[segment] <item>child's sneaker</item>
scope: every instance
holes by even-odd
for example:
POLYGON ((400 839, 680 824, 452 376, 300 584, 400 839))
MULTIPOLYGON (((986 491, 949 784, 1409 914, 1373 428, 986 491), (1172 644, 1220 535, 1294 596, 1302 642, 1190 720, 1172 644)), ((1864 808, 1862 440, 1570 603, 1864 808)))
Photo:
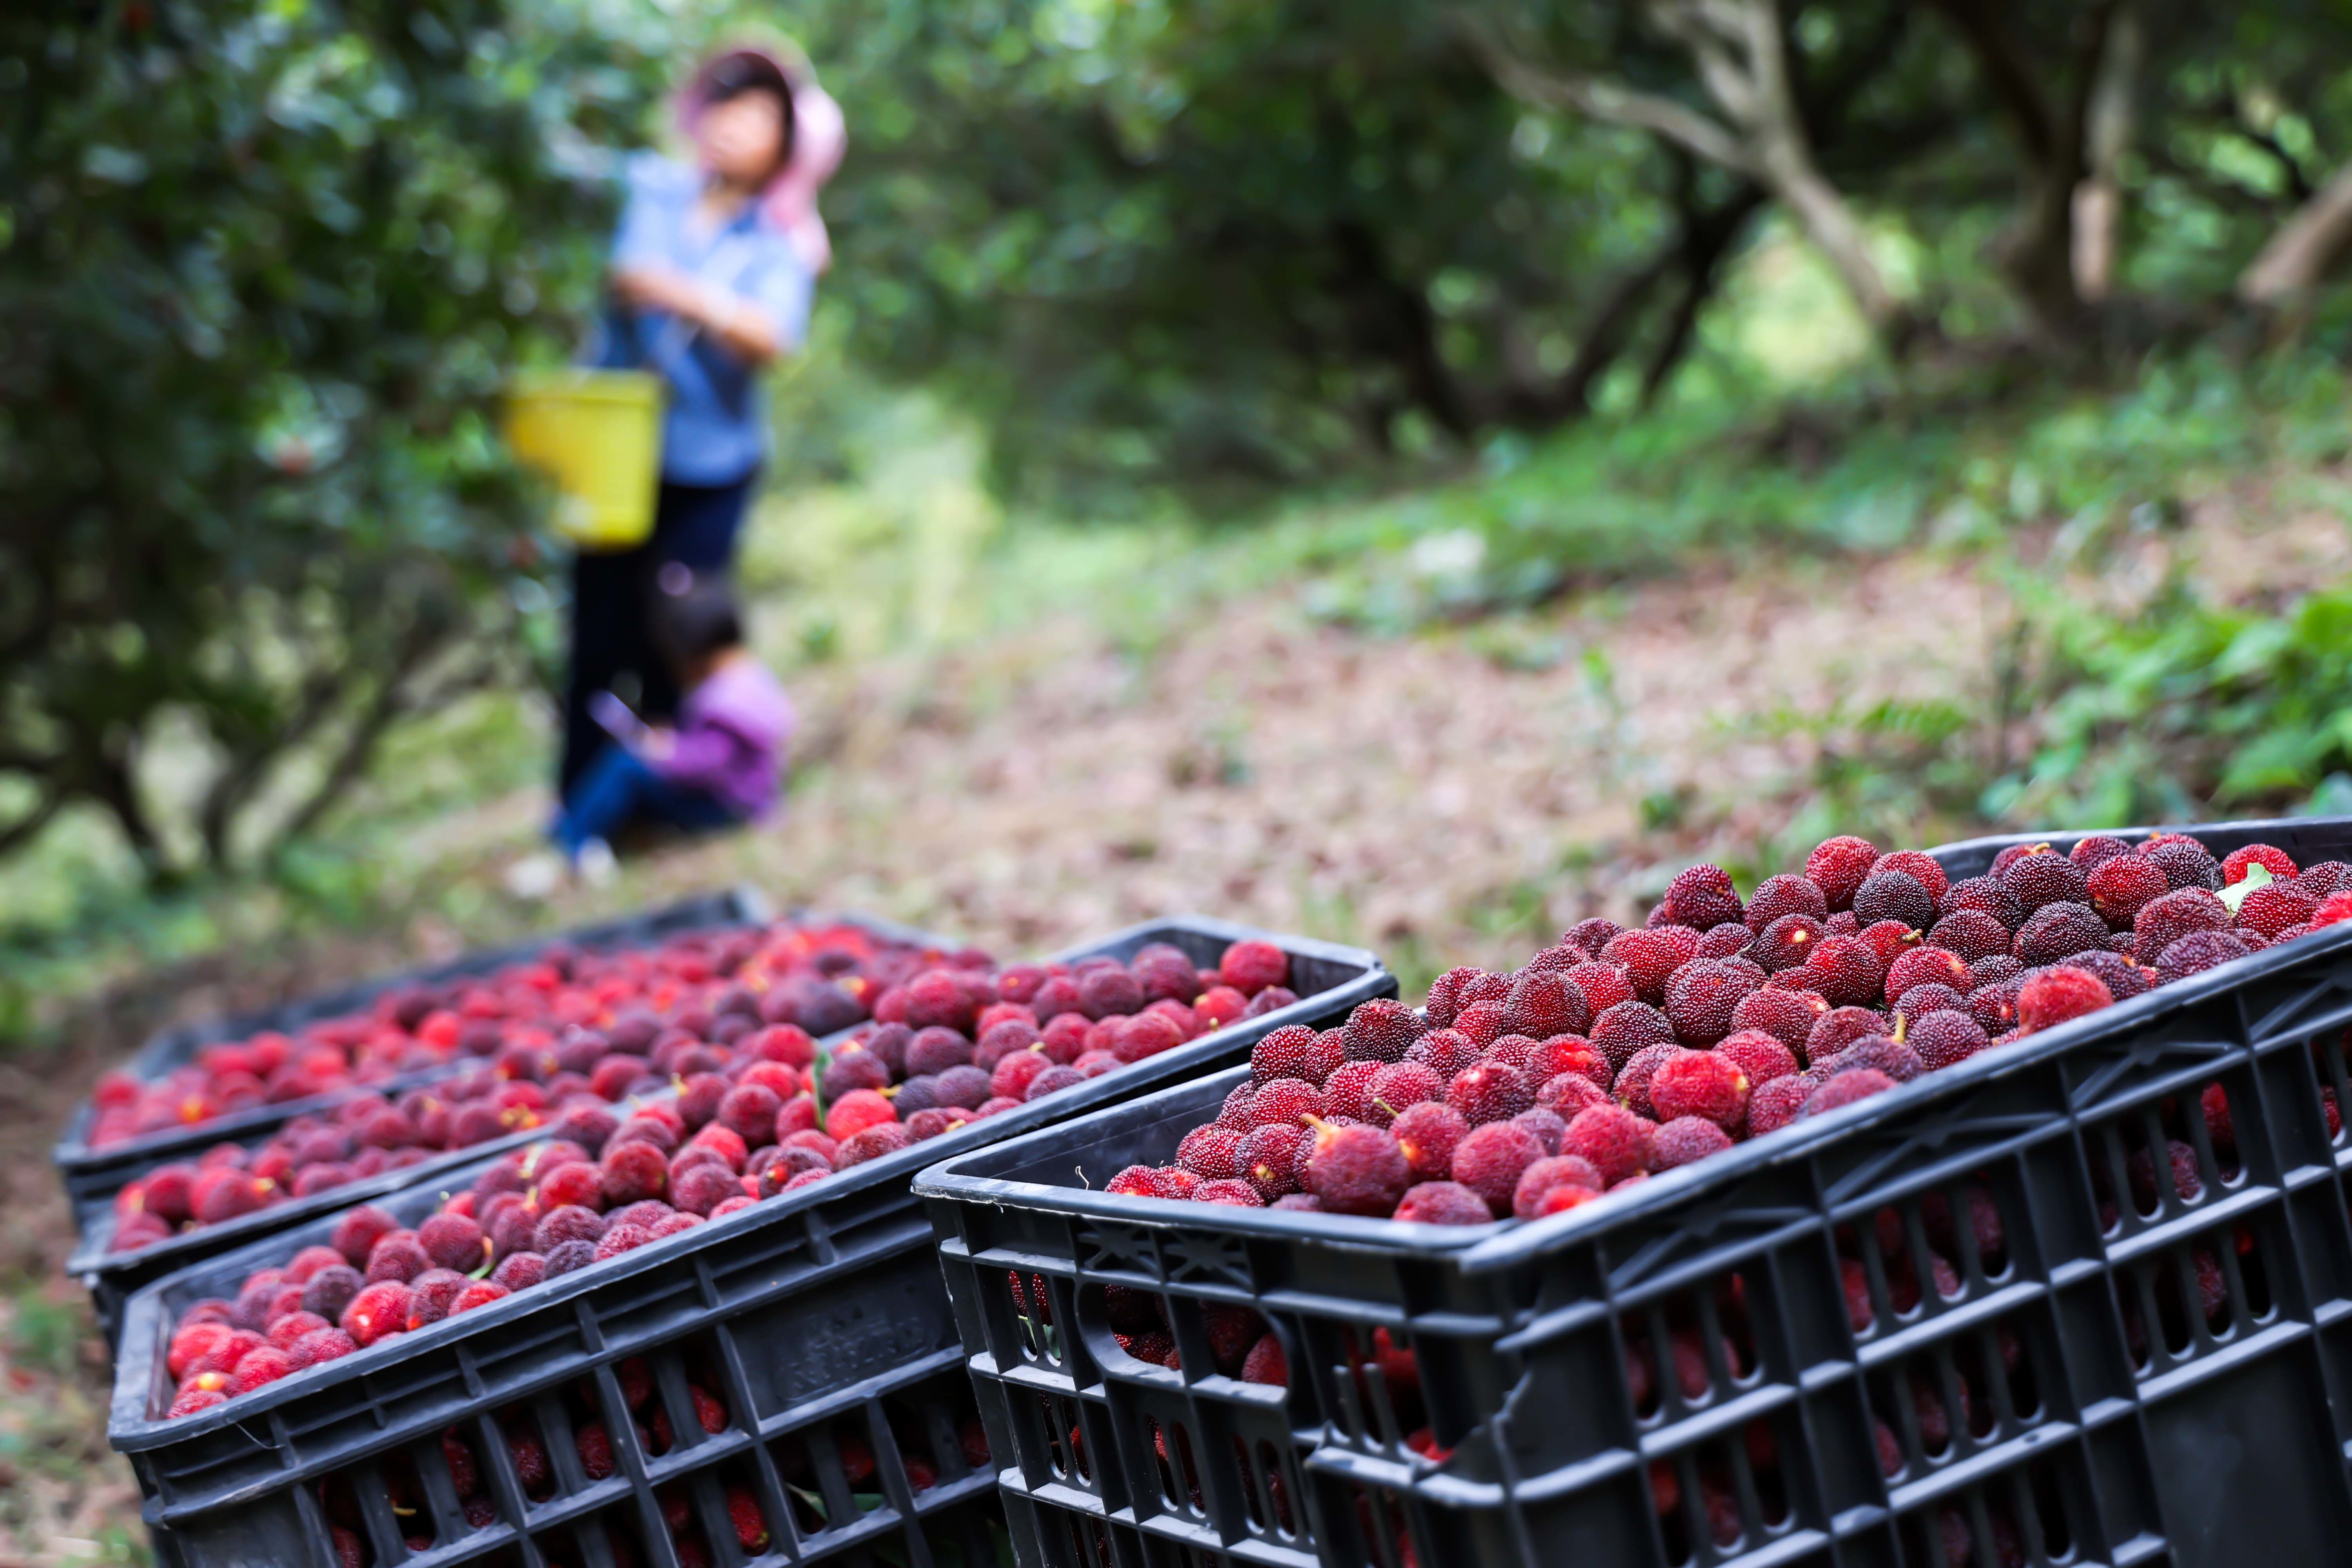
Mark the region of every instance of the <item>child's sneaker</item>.
POLYGON ((618 863, 614 852, 605 839, 592 837, 584 842, 573 858, 572 867, 572 873, 584 887, 602 888, 613 882, 618 874, 618 863))
POLYGON ((562 856, 551 849, 525 857, 509 866, 504 875, 504 883, 509 893, 517 900, 527 902, 541 902, 551 896, 563 881, 568 868, 562 856))

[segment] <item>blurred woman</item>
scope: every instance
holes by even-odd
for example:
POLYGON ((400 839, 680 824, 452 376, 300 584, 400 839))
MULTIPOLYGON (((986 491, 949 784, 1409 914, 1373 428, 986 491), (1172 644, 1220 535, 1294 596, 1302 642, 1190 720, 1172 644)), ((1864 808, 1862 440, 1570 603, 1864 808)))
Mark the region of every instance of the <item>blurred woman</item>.
POLYGON ((814 279, 831 259, 815 195, 838 163, 845 142, 840 111, 811 78, 763 49, 738 47, 713 57, 695 75, 679 99, 678 123, 695 149, 691 165, 650 153, 631 160, 628 199, 614 245, 601 365, 651 370, 666 382, 660 483, 652 539, 635 550, 577 556, 560 792, 567 801, 606 738, 591 710, 599 694, 616 690, 642 717, 658 721, 675 714, 680 694, 650 635, 654 595, 727 574, 767 444, 760 374, 777 357, 797 351, 804 337, 814 279))

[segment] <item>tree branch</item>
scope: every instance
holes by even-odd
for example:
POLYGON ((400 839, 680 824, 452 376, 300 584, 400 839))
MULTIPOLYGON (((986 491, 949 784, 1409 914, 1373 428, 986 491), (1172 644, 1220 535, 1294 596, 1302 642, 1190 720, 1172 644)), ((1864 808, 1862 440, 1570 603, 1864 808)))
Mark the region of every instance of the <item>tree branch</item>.
POLYGON ((64 795, 51 790, 26 815, 0 830, 0 857, 6 856, 32 839, 55 817, 65 803, 64 795))
POLYGON ((1647 132, 1709 163, 1744 173, 1753 172, 1748 152, 1738 135, 1712 120, 1671 99, 1631 89, 1590 76, 1540 69, 1528 63, 1525 53, 1509 47, 1480 21, 1466 22, 1463 32, 1474 52, 1507 93, 1535 107, 1569 110, 1595 120, 1647 132))
POLYGON ((2273 233, 2239 279, 2236 291, 2242 300, 2260 306, 2279 306, 2312 289, 2352 239, 2352 165, 2347 165, 2331 177, 2273 233))
POLYGON ((381 685, 364 710, 355 717, 333 762, 318 786, 275 836, 263 858, 272 859, 306 834, 362 775, 378 744, 394 723, 411 714, 444 705, 467 692, 488 686, 497 677, 497 662, 487 655, 464 673, 413 697, 406 693, 407 678, 436 650, 441 639, 434 639, 381 685))

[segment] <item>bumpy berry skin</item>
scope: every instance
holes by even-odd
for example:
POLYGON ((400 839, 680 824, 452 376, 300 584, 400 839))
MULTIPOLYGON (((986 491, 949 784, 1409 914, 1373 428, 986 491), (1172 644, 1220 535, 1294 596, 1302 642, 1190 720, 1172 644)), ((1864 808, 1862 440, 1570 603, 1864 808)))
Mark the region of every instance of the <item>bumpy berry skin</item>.
POLYGON ((1727 960, 1696 960, 1680 968, 1668 983, 1665 1012, 1671 1026, 1684 1043, 1695 1046, 1711 1045, 1733 1032, 1732 1016, 1739 1001, 1760 986, 1760 982, 1745 968, 1727 960))
POLYGON ((2231 931, 2190 932, 2168 944, 2154 966, 2159 984, 2167 984, 2214 968, 2256 951, 2244 936, 2231 931))
POLYGON ((1578 922, 1562 934, 1562 943, 1580 949, 1589 955, 1597 956, 1608 942, 1625 929, 1613 921, 1601 917, 1591 917, 1578 922))
POLYGON ((1611 1186, 1651 1168, 1654 1124, 1620 1106, 1602 1105, 1585 1110, 1570 1120, 1562 1142, 1562 1154, 1580 1157, 1591 1164, 1611 1186))
POLYGON ((1792 1051, 1801 1050, 1815 1024, 1831 1010, 1828 1001, 1816 993, 1788 990, 1774 986, 1752 993, 1735 1008, 1733 1017, 1735 1030, 1759 1029, 1779 1040, 1792 1051))
POLYGON ((1950 952, 1970 963, 1994 955, 2009 955, 2013 942, 2011 931, 1992 915, 1978 910, 1958 910, 1942 917, 1927 934, 1928 947, 1950 952))
POLYGON ((2182 835, 2159 835, 2140 846, 2139 854, 2160 867, 2172 889, 2197 888, 2216 891, 2223 885, 2221 866, 2200 842, 2182 835))
POLYGON ((2160 866, 2140 856, 2113 858, 2092 869, 2086 880, 2086 898, 2092 908, 2113 928, 2130 928, 2142 909, 2171 889, 2160 866))
POLYGON ((1948 918, 1965 910, 1990 915, 2011 934, 2022 923, 2027 912, 2018 899, 1999 879, 1989 876, 1965 879, 1952 884, 1938 900, 1938 918, 1948 918))
POLYGON ((1751 1096, 1747 1133, 1751 1140, 1780 1130, 1800 1116, 1804 1104, 1819 1086, 1819 1081, 1802 1073, 1774 1079, 1758 1088, 1751 1096))
POLYGON ((1969 1058, 1988 1047, 1989 1035, 1968 1012, 1948 1008, 1928 1013, 1913 1022, 1906 1030, 1906 1040, 1929 1070, 1941 1070, 1969 1058))
POLYGON ((1687 1116, 1664 1121, 1654 1137, 1654 1172, 1664 1172, 1694 1163, 1733 1147, 1733 1138, 1711 1118, 1687 1116))
POLYGON ((1364 1126, 1342 1127, 1328 1122, 1317 1130, 1303 1173, 1302 1187, 1321 1201, 1327 1212, 1381 1217, 1389 1216, 1410 1183, 1411 1168, 1395 1139, 1386 1131, 1364 1126))
POLYGON ((1838 1074, 1822 1086, 1805 1103, 1801 1115, 1808 1118, 1825 1113, 1898 1087, 1885 1073, 1864 1068, 1838 1074))
POLYGON ((1654 1006, 1663 1005, 1666 986, 1675 971, 1696 956, 1700 933, 1685 926, 1664 926, 1653 930, 1629 931, 1612 940, 1601 957, 1621 966, 1637 998, 1654 1006))
POLYGON ((2231 852, 2221 862, 2225 886, 2233 886, 2244 879, 2253 866, 2262 865, 2275 880, 2291 880, 2300 874, 2294 861, 2284 851, 2265 844, 2245 846, 2231 852))
POLYGON ((2001 884, 2015 895, 2027 916, 2053 902, 2084 902, 2086 896, 2086 880, 2083 870, 2066 857, 2046 848, 2017 858, 2000 875, 2001 884))
POLYGON ((1801 1068, 1793 1050, 1778 1037, 1759 1028, 1738 1031, 1714 1047, 1716 1053, 1734 1064, 1748 1079, 1752 1090, 1776 1079, 1795 1073, 1801 1068))
POLYGON ((1649 1097, 1661 1124, 1687 1117, 1700 1117, 1731 1133, 1744 1123, 1752 1086, 1748 1077, 1732 1058, 1713 1051, 1686 1051, 1664 1062, 1650 1078, 1649 1097))
POLYGON ((1301 1080, 1283 1078, 1256 1089, 1251 1102, 1244 1131, 1265 1126, 1302 1127, 1307 1118, 1325 1115, 1327 1105, 1325 1094, 1301 1080))
POLYGON ((1750 957, 1769 973, 1780 973, 1806 963, 1827 933, 1821 919, 1805 913, 1790 913, 1777 918, 1765 928, 1748 950, 1750 957))
POLYGON ((1449 1028, 1463 1002, 1461 994, 1465 986, 1485 972, 1471 966, 1459 966, 1442 974, 1432 983, 1424 1007, 1424 1013, 1432 1030, 1449 1028))
POLYGON ((1604 1188, 1601 1173, 1587 1161, 1573 1155, 1556 1155, 1536 1161, 1524 1170, 1513 1193, 1512 1214, 1522 1221, 1537 1217, 1544 1196, 1559 1186, 1569 1185, 1582 1187, 1597 1194, 1604 1188))
POLYGON ((1721 923, 1741 921, 1745 910, 1728 874, 1718 867, 1702 864, 1686 868, 1673 879, 1662 906, 1666 922, 1685 926, 1703 932, 1721 923))
POLYGON ((1471 1130, 1469 1121, 1457 1109, 1439 1101, 1419 1103, 1404 1110, 1389 1129, 1405 1155, 1413 1179, 1418 1183, 1450 1179, 1454 1151, 1471 1130))
POLYGON ((1474 1128, 1455 1149, 1453 1163, 1453 1179, 1482 1198, 1494 1219, 1511 1217, 1513 1194, 1524 1171, 1546 1156, 1539 1142, 1525 1131, 1504 1121, 1474 1128))
POLYGON ((1916 878, 1904 871, 1887 869, 1882 862, 1856 890, 1853 905, 1854 914, 1866 926, 1884 921, 1894 921, 1909 929, 1924 930, 1936 923, 1937 898, 1916 878))
POLYGON ((2055 900, 2039 908, 2018 931, 2012 952, 2021 963, 2031 968, 2057 963, 2084 951, 2105 948, 2110 935, 2105 921, 2087 904, 2055 900))
POLYGON ((1438 1180, 1421 1183, 1405 1191, 1391 1217, 1403 1222, 1452 1226, 1488 1225, 1496 1217, 1478 1194, 1453 1180, 1438 1180))
POLYGON ((1274 943, 1257 940, 1244 940, 1229 946, 1218 963, 1218 976, 1223 983, 1249 997, 1268 987, 1286 984, 1288 978, 1288 957, 1274 943))
POLYGON ((1922 946, 1905 952, 1890 964, 1884 984, 1884 994, 1890 1002, 1897 1002, 1912 989, 1921 984, 1938 984, 1964 992, 1969 977, 1969 963, 1961 955, 1948 949, 1922 946))
POLYGON ((1205 1179, 1237 1179, 1245 1168, 1242 1153, 1243 1133, 1230 1127, 1214 1123, 1192 1130, 1180 1142, 1177 1152, 1177 1163, 1205 1179))
POLYGON ((1265 1205, 1255 1190, 1246 1180, 1219 1180, 1201 1183, 1189 1195, 1189 1201, 1205 1204, 1246 1207, 1261 1207, 1265 1205))
POLYGON ((1612 1070, 1620 1072, 1633 1055, 1648 1046, 1674 1041, 1674 1031, 1667 1018, 1654 1006, 1639 1001, 1623 1002, 1603 1012, 1591 1025, 1591 1041, 1608 1061, 1612 1070))
POLYGON ((1343 1046, 1346 1059, 1392 1062, 1402 1060, 1408 1047, 1427 1030, 1427 1026, 1400 1001, 1381 998, 1357 1006, 1344 1026, 1343 1046))
POLYGON ((1622 969, 1612 963, 1591 962, 1575 965, 1565 973, 1584 996, 1596 1017, 1608 1008, 1624 1001, 1634 999, 1632 984, 1622 969))
POLYGON ((2307 923, 2316 914, 2320 900, 2301 889, 2288 883, 2277 881, 2255 888, 2242 900, 2235 917, 2238 929, 2256 932, 2268 941, 2276 941, 2283 932, 2297 925, 2307 923))
POLYGON ((1454 1029, 1433 1030, 1408 1049, 1406 1061, 1423 1064, 1445 1081, 1480 1058, 1480 1049, 1454 1029))
POLYGON ((1453 1031, 1471 1042, 1474 1047, 1483 1049, 1506 1034, 1511 1032, 1509 1009, 1505 1000, 1474 1002, 1465 1006, 1456 1016, 1453 1031))
POLYGON ((1671 1041, 1647 1047, 1633 1056, 1617 1076, 1612 1090, 1619 1103, 1647 1119, 1657 1120, 1649 1092, 1650 1080, 1657 1069, 1667 1061, 1685 1052, 1686 1048, 1671 1041))
POLYGON ((1444 1099, 1447 1080, 1423 1063, 1409 1060, 1380 1067, 1369 1084, 1370 1109, 1385 1118, 1399 1114, 1414 1104, 1444 1099))
POLYGON ((1744 922, 1751 932, 1760 935, 1774 921, 1791 913, 1804 916, 1817 922, 1825 921, 1830 910, 1820 889, 1801 875, 1780 874, 1764 879, 1746 906, 1744 922))
POLYGON ((1931 855, 1916 850, 1902 850, 1885 855, 1873 868, 1873 874, 1894 871, 1908 875, 1920 883, 1933 900, 1940 900, 1950 887, 1948 877, 1943 867, 1931 855))
POLYGON ((1884 1035, 1889 1027, 1888 1020, 1882 1015, 1866 1008, 1848 1006, 1835 1009, 1818 1021, 1807 1037, 1804 1053, 1808 1064, 1817 1064, 1846 1048, 1856 1040, 1871 1035, 1884 1035))
POLYGON ((2113 836, 2094 834, 2078 840, 2068 852, 2069 858, 2088 875, 2099 866, 2119 857, 2131 856, 2134 852, 2131 845, 2113 836))
POLYGON ((1808 856, 1804 875, 1822 891, 1830 911, 1849 910, 1857 891, 1879 858, 1876 848, 1866 840, 1850 836, 1825 840, 1808 856))
POLYGON ((1753 935, 1741 922, 1724 922, 1703 933, 1696 956, 1701 959, 1728 958, 1744 953, 1753 943, 1753 935))
POLYGON ((2124 955, 2109 952, 2087 952, 2072 956, 2066 962, 2071 965, 2088 971, 2105 983, 2116 1002, 2120 1003, 2145 993, 2157 984, 2157 974, 2124 955))
POLYGON ((2025 1034, 2039 1032, 2113 1005, 2114 999, 2105 984, 2089 971, 2068 965, 2060 965, 2040 971, 2025 979, 2018 990, 2017 1011, 2019 1026, 2025 1034))
POLYGON ((1815 1065, 1826 1078, 1858 1068, 1878 1069, 1897 1083, 1911 1082, 1927 1070, 1923 1061, 1910 1046, 1883 1036, 1864 1037, 1829 1060, 1815 1065))
POLYGON ((1492 1060, 1476 1064, 1458 1074, 1446 1087, 1444 1099, 1474 1127, 1506 1121, 1533 1107, 1533 1092, 1522 1072, 1506 1063, 1492 1060))
POLYGON ((1558 1035, 1580 1033, 1590 1023, 1591 1013, 1588 1001, 1580 988, 1562 973, 1545 971, 1524 972, 1515 983, 1506 1004, 1513 1031, 1540 1040, 1558 1035))
POLYGON ((2200 887, 2184 887, 2161 896, 2142 909, 2135 921, 2135 961, 2144 965, 2155 965, 2169 943, 2193 931, 2220 931, 2231 925, 2231 913, 2217 895, 2200 887))
POLYGON ((1591 1105, 1611 1103, 1608 1092, 1592 1079, 1580 1074, 1562 1073, 1547 1081, 1537 1091, 1537 1104, 1539 1109, 1549 1110, 1567 1120, 1591 1105))
POLYGON ((1882 995, 1885 963, 1872 945, 1858 937, 1824 937, 1806 967, 1818 978, 1815 988, 1834 1005, 1863 1005, 1878 1000, 1882 995))
POLYGON ((1597 1084, 1603 1084, 1612 1076, 1605 1058, 1589 1040, 1575 1035, 1562 1035, 1535 1044, 1522 1068, 1531 1083, 1538 1086, 1561 1073, 1579 1074, 1591 1079, 1597 1084))
POLYGON ((1313 1136, 1303 1127, 1266 1126, 1255 1130, 1244 1139, 1242 1152, 1246 1169, 1244 1177, 1267 1204, 1297 1189, 1296 1166, 1300 1149, 1313 1136))
POLYGON ((1912 986, 1900 1002, 1892 1005, 1891 1009, 1899 1028, 1907 1020, 1915 1020, 1929 1012, 1965 1006, 1965 994, 1958 986, 1935 983, 1912 986))
POLYGON ((1384 1064, 1379 1061, 1348 1061, 1332 1072, 1326 1085, 1325 1094, 1328 1115, 1364 1120, 1370 1110, 1370 1085, 1371 1079, 1384 1064))

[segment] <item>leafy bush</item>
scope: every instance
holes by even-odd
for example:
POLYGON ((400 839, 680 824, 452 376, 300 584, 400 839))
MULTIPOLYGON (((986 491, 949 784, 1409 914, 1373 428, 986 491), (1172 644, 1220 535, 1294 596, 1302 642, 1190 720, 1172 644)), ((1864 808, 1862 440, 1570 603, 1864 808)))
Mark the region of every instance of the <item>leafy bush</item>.
POLYGON ((566 145, 633 132, 659 36, 613 37, 628 13, 481 0, 322 7, 251 0, 89 8, 48 0, 0 17, 0 486, 11 512, 0 542, 0 851, 25 842, 70 806, 101 807, 158 879, 258 853, 314 824, 401 719, 518 670, 517 618, 545 601, 530 494, 492 438, 490 408, 507 365, 559 342, 591 279, 610 216, 603 190, 566 165, 566 145), (201 786, 173 798, 146 760, 166 748, 201 786))

